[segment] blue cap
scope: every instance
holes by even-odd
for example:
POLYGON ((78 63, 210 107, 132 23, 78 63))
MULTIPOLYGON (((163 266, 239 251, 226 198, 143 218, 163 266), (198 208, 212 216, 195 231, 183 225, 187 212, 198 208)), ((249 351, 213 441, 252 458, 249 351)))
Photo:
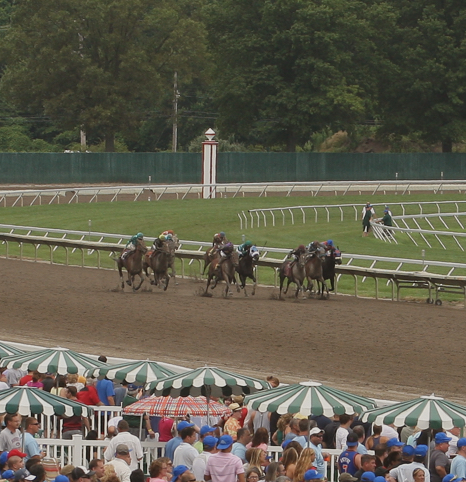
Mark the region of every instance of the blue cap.
POLYGON ((14 478, 15 473, 14 472, 13 470, 5 470, 7 471, 3 472, 2 477, 4 479, 9 479, 14 478))
POLYGON ((454 474, 447 474, 442 480, 442 482, 451 482, 455 480, 459 481, 464 479, 459 477, 454 474))
POLYGON ((179 465, 173 468, 172 476, 171 482, 175 482, 178 477, 179 477, 187 471, 190 469, 187 466, 183 465, 179 465))
POLYGON ((128 391, 136 391, 143 387, 141 386, 139 386, 135 384, 132 383, 127 385, 129 386, 127 387, 128 391))
POLYGON ((457 447, 459 448, 465 446, 466 446, 466 438, 462 437, 464 438, 459 438, 457 442, 457 447))
POLYGON ((452 438, 447 436, 444 432, 440 432, 435 435, 435 443, 438 444, 450 442, 452 439, 452 438))
POLYGON ((376 477, 374 472, 367 471, 362 474, 360 479, 361 481, 362 482, 373 482, 375 478, 376 477))
POLYGON ((69 478, 67 476, 63 475, 58 475, 54 480, 53 482, 69 482, 69 478))
POLYGON ((219 440, 215 437, 209 435, 205 437, 202 442, 204 446, 211 448, 215 447, 218 441, 219 440))
POLYGON ((293 439, 286 439, 288 440, 284 440, 282 444, 282 449, 285 449, 292 440, 293 439))
POLYGON ((389 439, 386 444, 388 448, 397 446, 401 446, 400 447, 404 445, 403 443, 399 441, 396 437, 392 437, 394 438, 389 439))
POLYGON ((417 445, 415 448, 415 456, 421 457, 425 457, 427 454, 428 450, 428 446, 426 445, 417 445))
POLYGON ((206 426, 202 426, 200 430, 200 436, 204 436, 207 433, 216 431, 215 430, 215 428, 207 425, 206 426))
POLYGON ((409 445, 405 445, 402 450, 402 453, 407 456, 409 457, 414 456, 415 452, 415 448, 413 446, 409 445))
POLYGON ((374 478, 374 482, 386 482, 386 481, 385 477, 381 476, 378 476, 374 478))
POLYGON ((186 421, 182 421, 178 423, 177 427, 177 431, 179 432, 185 428, 194 426, 194 423, 191 423, 186 421))
POLYGON ((332 241, 331 239, 327 241, 327 243, 329 246, 333 246, 333 239, 332 241))
POLYGON ((217 445, 217 449, 221 450, 229 448, 233 443, 233 438, 229 435, 224 435, 220 437, 217 445))
POLYGON ((0 464, 6 464, 6 463, 8 459, 8 453, 10 452, 3 452, 2 454, 1 452, 0 459, 0 464))
POLYGON ((316 470, 313 469, 306 471, 304 475, 304 480, 312 480, 321 479, 324 477, 316 470))

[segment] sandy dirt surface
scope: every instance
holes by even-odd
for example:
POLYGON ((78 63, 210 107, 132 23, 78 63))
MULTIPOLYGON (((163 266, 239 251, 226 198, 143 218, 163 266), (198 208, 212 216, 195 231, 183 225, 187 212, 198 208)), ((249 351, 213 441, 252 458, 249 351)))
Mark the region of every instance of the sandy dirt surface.
POLYGON ((170 285, 167 292, 150 287, 145 291, 133 293, 127 286, 124 292, 116 290, 119 276, 116 271, 78 268, 11 260, 0 259, 1 279, 1 312, 0 335, 1 339, 50 346, 64 346, 88 353, 165 361, 193 368, 207 363, 263 378, 272 373, 285 383, 313 379, 363 395, 392 400, 402 400, 433 393, 460 401, 466 396, 462 370, 462 350, 466 343, 465 310, 444 306, 439 307, 422 303, 391 302, 332 295, 330 300, 311 299, 295 301, 290 295, 283 301, 277 301, 277 289, 259 287, 254 297, 236 293, 231 298, 223 299, 218 285, 211 298, 199 296, 206 284, 192 280, 180 280, 179 285, 170 285))

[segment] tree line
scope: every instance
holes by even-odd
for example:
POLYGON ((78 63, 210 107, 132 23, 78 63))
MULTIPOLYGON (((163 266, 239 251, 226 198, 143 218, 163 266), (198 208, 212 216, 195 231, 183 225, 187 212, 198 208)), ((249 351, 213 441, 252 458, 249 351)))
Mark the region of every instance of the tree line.
POLYGON ((225 150, 272 150, 293 151, 313 148, 313 141, 323 132, 353 132, 363 125, 375 125, 371 131, 380 139, 397 139, 410 135, 430 145, 441 144, 443 152, 451 152, 455 144, 463 141, 466 131, 466 5, 458 0, 79 0, 0 0, 0 151, 43 151, 81 148, 81 135, 89 149, 143 151, 172 150, 173 123, 178 127, 178 150, 198 150, 205 130, 211 126, 220 133, 225 150))

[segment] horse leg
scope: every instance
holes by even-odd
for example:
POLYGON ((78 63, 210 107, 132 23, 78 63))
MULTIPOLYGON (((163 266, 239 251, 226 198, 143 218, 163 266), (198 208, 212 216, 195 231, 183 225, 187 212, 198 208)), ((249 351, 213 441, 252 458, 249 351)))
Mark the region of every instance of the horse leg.
POLYGON ((128 270, 128 278, 126 282, 128 286, 132 286, 132 282, 133 278, 128 270))
POLYGON ((255 276, 253 274, 252 278, 254 285, 253 283, 252 295, 255 295, 256 285, 257 287, 257 281, 255 276))
POLYGON ((284 294, 287 294, 289 286, 291 282, 291 279, 289 278, 287 278, 287 285, 285 291, 284 289, 284 294))
POLYGON ((235 283, 237 290, 238 294, 240 291, 240 287, 238 283, 236 278, 236 274, 234 272, 233 277, 233 282, 235 283))
POLYGON ((284 280, 284 276, 283 278, 281 274, 280 276, 280 286, 279 299, 282 299, 282 295, 281 297, 283 285, 284 280))
POLYGON ((328 291, 334 291, 334 284, 335 278, 334 276, 330 278, 331 286, 330 290, 328 291))
POLYGON ((117 265, 119 273, 121 285, 121 287, 124 291, 124 282, 122 269, 122 265, 120 261, 120 259, 117 263, 117 265))
POLYGON ((326 281, 322 279, 321 281, 322 285, 322 290, 320 299, 325 299, 324 294, 324 289, 326 293, 326 297, 328 300, 329 296, 329 291, 327 286, 325 282, 326 281))
POLYGON ((166 282, 163 290, 165 291, 167 290, 170 279, 170 277, 167 272, 166 277, 166 282))
POLYGON ((140 282, 137 287, 134 287, 134 276, 133 279, 133 290, 135 291, 139 290, 139 289, 143 283, 145 279, 145 278, 141 271, 138 275, 140 278, 140 282))

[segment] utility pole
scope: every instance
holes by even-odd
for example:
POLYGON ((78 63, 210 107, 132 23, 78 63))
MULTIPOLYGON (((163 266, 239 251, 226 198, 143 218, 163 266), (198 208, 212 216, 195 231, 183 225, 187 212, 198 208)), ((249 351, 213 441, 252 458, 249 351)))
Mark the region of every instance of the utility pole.
POLYGON ((173 123, 172 146, 172 152, 177 152, 177 126, 178 104, 178 100, 180 96, 180 94, 177 87, 177 73, 175 70, 174 77, 174 88, 173 111, 173 123))

